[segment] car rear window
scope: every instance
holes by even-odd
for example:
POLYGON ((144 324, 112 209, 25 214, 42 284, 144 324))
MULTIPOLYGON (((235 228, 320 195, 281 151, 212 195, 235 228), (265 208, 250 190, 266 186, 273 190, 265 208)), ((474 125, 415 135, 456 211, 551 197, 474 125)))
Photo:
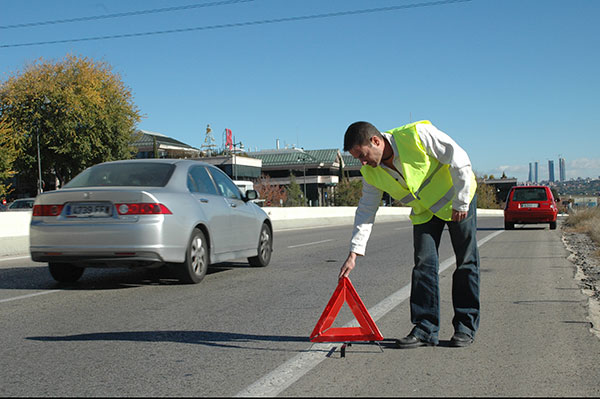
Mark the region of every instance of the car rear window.
POLYGON ((513 201, 545 201, 548 199, 547 196, 546 189, 537 187, 539 188, 529 188, 515 189, 513 196, 513 201))
POLYGON ((16 200, 14 203, 9 206, 9 209, 24 209, 33 208, 33 202, 35 201, 29 200, 16 200))
POLYGON ((124 163, 102 164, 91 167, 85 170, 64 186, 66 188, 90 187, 99 186, 129 186, 162 187, 166 185, 175 169, 175 165, 164 163, 134 162, 136 163, 124 163))

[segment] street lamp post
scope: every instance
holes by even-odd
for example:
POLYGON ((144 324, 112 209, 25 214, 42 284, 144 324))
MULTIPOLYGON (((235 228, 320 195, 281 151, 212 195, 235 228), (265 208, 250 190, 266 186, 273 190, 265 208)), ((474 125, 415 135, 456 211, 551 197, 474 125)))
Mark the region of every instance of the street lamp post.
POLYGON ((304 201, 304 205, 307 205, 306 188, 306 170, 305 165, 306 167, 305 159, 303 156, 303 183, 304 201))
POLYGON ((306 155, 303 150, 299 149, 296 150, 301 152, 298 153, 297 162, 302 161, 303 165, 303 195, 304 195, 303 199, 304 205, 307 205, 306 188, 306 155))
POLYGON ((237 180, 237 160, 235 152, 236 146, 238 145, 240 146, 240 150, 243 150, 244 148, 243 144, 241 141, 239 142, 231 144, 233 145, 232 159, 233 161, 233 170, 234 180, 237 180))
MULTIPOLYGON (((38 169, 38 185, 37 190, 38 194, 42 193, 43 192, 42 181, 41 162, 40 147, 40 137, 41 125, 41 121, 38 121, 37 132, 37 147, 38 169)), ((41 107, 42 111, 45 111, 46 105, 50 103, 50 100, 45 96, 44 95, 44 100, 41 107)))
POLYGON ((43 192, 42 183, 41 166, 40 147, 39 143, 40 137, 40 129, 38 125, 37 134, 37 148, 38 168, 38 189, 37 191, 38 195, 43 192))

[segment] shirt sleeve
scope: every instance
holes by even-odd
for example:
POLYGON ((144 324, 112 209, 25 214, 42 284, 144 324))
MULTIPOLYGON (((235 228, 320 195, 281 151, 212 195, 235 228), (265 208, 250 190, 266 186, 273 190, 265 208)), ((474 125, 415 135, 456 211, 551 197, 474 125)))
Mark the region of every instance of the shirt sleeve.
POLYGON ((471 178, 472 172, 471 162, 465 150, 461 147, 448 135, 430 124, 421 123, 417 125, 417 131, 427 153, 441 162, 449 165, 449 171, 456 189, 456 194, 453 200, 453 209, 460 211, 468 211, 469 207, 470 199, 469 195, 472 182, 471 178))
POLYGON ((363 177, 363 182, 362 195, 355 213, 354 225, 350 247, 350 251, 361 255, 365 254, 368 240, 370 236, 377 211, 384 192, 366 182, 363 177))

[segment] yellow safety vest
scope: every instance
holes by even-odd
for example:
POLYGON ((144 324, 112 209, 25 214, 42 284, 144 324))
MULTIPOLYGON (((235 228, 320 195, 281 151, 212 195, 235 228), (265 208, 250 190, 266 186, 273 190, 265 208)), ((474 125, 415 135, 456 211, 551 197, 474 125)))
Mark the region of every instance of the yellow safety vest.
MULTIPOLYGON (((434 215, 443 220, 450 221, 452 214, 452 201, 455 195, 455 188, 449 170, 449 165, 443 164, 427 154, 416 130, 416 125, 422 123, 430 124, 430 121, 420 121, 402 126, 388 131, 393 137, 396 142, 402 168, 401 172, 406 182, 406 187, 394 178, 380 166, 374 168, 368 165, 363 165, 360 171, 366 182, 388 193, 395 199, 404 204, 412 207, 410 218, 414 225, 428 222, 434 215)), ((471 174, 470 200, 473 199, 476 189, 475 174, 471 174)))

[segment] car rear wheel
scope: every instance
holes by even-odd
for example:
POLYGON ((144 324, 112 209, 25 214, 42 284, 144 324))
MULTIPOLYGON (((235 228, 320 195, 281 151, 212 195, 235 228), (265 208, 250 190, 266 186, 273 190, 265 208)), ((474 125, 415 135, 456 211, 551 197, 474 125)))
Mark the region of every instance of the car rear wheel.
POLYGON ((505 220, 504 227, 505 225, 505 230, 512 230, 514 229, 514 225, 516 224, 510 222, 506 222, 505 220))
POLYGON ((208 247, 204 233, 199 229, 194 229, 187 248, 184 263, 179 265, 180 279, 183 283, 194 284, 199 283, 205 276, 207 272, 209 263, 209 256, 208 247))
POLYGON ((557 226, 557 222, 555 221, 552 222, 551 223, 550 221, 549 226, 551 230, 555 230, 557 226))
POLYGON ((65 263, 49 262, 49 269, 50 273, 55 280, 59 282, 65 283, 69 283, 76 282, 83 274, 85 268, 75 266, 69 263, 65 263))
POLYGON ((260 234, 259 238, 258 249, 258 256, 248 258, 248 261, 251 266, 263 267, 268 265, 270 261, 272 250, 273 238, 271 228, 267 224, 263 224, 260 234))

